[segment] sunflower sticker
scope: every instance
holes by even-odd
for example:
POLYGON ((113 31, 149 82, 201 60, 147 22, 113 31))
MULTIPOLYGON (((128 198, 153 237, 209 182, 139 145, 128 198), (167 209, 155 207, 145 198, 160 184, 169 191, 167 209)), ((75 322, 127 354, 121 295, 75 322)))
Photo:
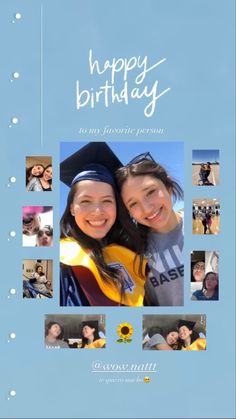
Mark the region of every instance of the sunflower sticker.
POLYGON ((118 343, 128 343, 132 342, 132 339, 129 338, 133 335, 133 328, 131 324, 127 323, 121 323, 118 327, 117 329, 117 333, 120 338, 120 339, 117 340, 118 343))

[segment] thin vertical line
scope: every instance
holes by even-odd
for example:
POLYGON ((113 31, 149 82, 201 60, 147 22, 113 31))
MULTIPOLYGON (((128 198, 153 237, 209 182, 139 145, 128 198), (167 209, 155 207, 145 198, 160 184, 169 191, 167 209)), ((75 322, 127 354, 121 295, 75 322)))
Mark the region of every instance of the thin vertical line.
POLYGON ((40 20, 40 141, 42 147, 43 145, 43 6, 41 3, 40 20))

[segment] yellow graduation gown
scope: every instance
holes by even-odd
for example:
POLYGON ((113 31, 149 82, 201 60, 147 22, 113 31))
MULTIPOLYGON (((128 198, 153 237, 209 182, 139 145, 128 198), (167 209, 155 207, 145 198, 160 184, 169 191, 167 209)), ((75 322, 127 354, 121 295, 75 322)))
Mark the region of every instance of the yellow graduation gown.
POLYGON ((85 344, 84 348, 101 348, 105 346, 106 340, 102 338, 100 338, 89 344, 85 344))
POLYGON ((121 298, 120 292, 113 282, 108 283, 104 281, 99 272, 95 263, 86 251, 74 239, 68 238, 60 240, 60 260, 64 265, 68 265, 75 268, 77 279, 79 281, 79 268, 80 266, 88 269, 96 280, 99 287, 102 293, 111 300, 126 306, 142 306, 144 297, 145 271, 147 261, 144 260, 142 268, 143 278, 138 275, 138 268, 140 259, 138 255, 135 259, 135 253, 121 245, 111 244, 103 248, 103 254, 105 262, 110 266, 123 271, 125 279, 125 295, 121 298))
POLYGON ((190 345, 186 347, 182 347, 181 350, 185 350, 189 351, 194 350, 206 350, 206 338, 199 338, 197 339, 190 345))

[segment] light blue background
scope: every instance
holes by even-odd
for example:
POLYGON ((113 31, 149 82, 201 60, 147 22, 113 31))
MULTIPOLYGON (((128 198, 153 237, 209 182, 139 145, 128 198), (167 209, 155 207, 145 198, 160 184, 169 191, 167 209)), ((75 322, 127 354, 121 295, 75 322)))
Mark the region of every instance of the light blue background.
POLYGON ((234 0, 148 0, 144 2, 130 1, 57 1, 21 1, 1 0, 0 24, 2 35, 0 40, 1 60, 0 87, 1 120, 0 124, 1 158, 1 218, 2 222, 1 237, 2 260, 0 333, 1 345, 0 393, 1 417, 11 418, 82 417, 161 418, 235 418, 234 394, 235 294, 235 215, 234 74, 234 0), (184 141, 185 159, 185 305, 182 309, 161 307, 101 309, 100 314, 106 314, 108 345, 104 351, 46 351, 43 346, 43 314, 58 313, 98 313, 97 308, 59 308, 58 303, 58 227, 56 222, 59 218, 59 141, 89 141, 94 139, 109 141, 184 141), (143 114, 143 102, 132 102, 129 106, 115 105, 106 109, 101 106, 93 110, 85 108, 78 112, 75 107, 75 80, 79 79, 88 87, 91 82, 88 70, 88 51, 91 47, 99 59, 147 55, 151 63, 164 56, 168 59, 150 79, 157 77, 164 87, 170 86, 172 90, 162 97, 152 118, 145 118, 143 114), (207 352, 141 352, 142 314, 172 314, 181 313, 207 314, 207 352), (191 185, 192 149, 220 149, 221 178, 219 187, 204 189, 204 196, 221 198, 221 233, 217 236, 191 236, 192 198, 202 198, 203 191, 191 185), (189 301, 190 250, 220 250, 220 302, 197 303, 189 301), (22 205, 54 205, 55 245, 52 249, 21 248, 21 211, 22 205), (152 375, 150 384, 99 384, 97 374, 91 374, 91 363, 97 359, 107 362, 158 362, 158 373, 152 375), (22 259, 41 258, 54 259, 55 300, 22 300, 22 259), (51 194, 30 194, 25 191, 25 155, 53 155, 54 188, 51 194), (106 124, 114 128, 129 127, 141 127, 164 128, 164 134, 137 137, 113 134, 106 138, 93 138, 89 135, 78 135, 81 127, 104 127, 106 124), (117 345, 116 327, 123 321, 132 323, 134 330, 132 345, 117 345), (11 116, 19 117, 19 124, 9 129, 11 116), (20 72, 20 78, 10 83, 11 75, 15 71, 20 72), (16 176, 17 182, 8 187, 9 176, 16 176), (22 13, 22 19, 13 23, 15 12, 22 13), (16 339, 8 343, 9 332, 16 332, 16 339), (16 288, 17 294, 9 298, 9 288, 16 288), (16 230, 16 238, 8 237, 11 230, 16 230), (16 397, 8 396, 11 389, 16 391, 16 397))

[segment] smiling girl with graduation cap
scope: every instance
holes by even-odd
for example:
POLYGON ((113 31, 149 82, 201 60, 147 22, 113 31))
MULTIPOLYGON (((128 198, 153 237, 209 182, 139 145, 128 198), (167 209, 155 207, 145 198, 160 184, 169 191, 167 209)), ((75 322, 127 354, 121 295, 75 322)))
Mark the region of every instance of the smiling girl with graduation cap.
POLYGON ((133 223, 127 216, 121 201, 116 191, 116 185, 113 174, 122 164, 105 142, 91 142, 62 162, 60 167, 61 175, 61 180, 71 188, 68 196, 66 208, 61 220, 61 231, 60 254, 61 267, 60 304, 64 306, 113 306, 117 305, 132 306, 143 306, 145 273, 146 261, 135 254, 137 244, 140 249, 140 240, 138 231, 133 223), (129 236, 127 235, 125 226, 129 226, 129 236))

